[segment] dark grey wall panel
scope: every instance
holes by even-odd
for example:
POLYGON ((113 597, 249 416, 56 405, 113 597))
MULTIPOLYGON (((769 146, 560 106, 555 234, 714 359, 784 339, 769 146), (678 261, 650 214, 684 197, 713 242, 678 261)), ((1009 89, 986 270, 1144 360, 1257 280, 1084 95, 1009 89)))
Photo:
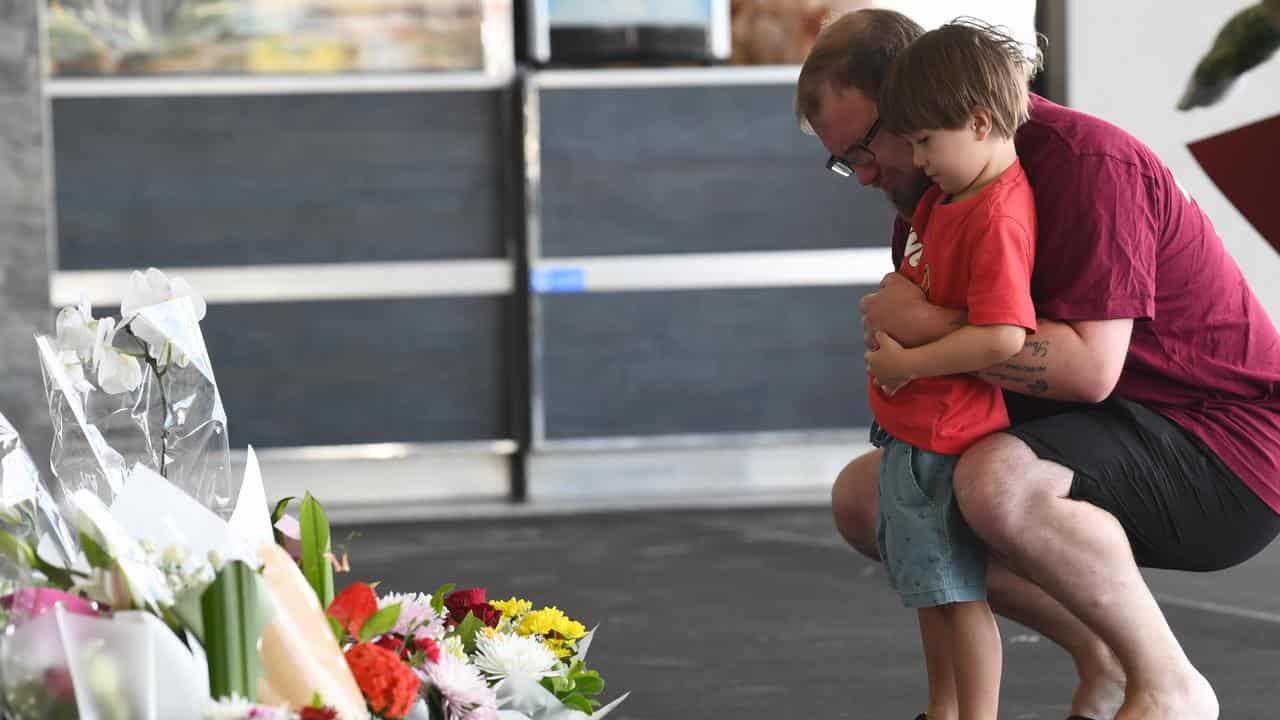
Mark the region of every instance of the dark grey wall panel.
POLYGON ((290 446, 404 441, 413 442, 484 440, 510 437, 504 346, 507 297, 461 298, 228 305, 211 305, 202 326, 225 404, 232 446, 290 446))
POLYGON ((666 434, 850 428, 869 425, 858 298, 870 288, 806 288, 555 295, 543 296, 543 384, 548 439, 666 434))
POLYGON ((74 269, 497 257, 504 255, 502 173, 512 172, 502 137, 509 119, 507 90, 405 94, 380 94, 58 99, 53 105, 60 269, 74 269))
POLYGON ((836 177, 823 167, 827 156, 816 139, 800 132, 792 112, 793 86, 789 85, 586 89, 545 89, 541 93, 543 256, 809 249, 883 245, 888 235, 893 215, 880 192, 860 188, 855 181, 836 177))

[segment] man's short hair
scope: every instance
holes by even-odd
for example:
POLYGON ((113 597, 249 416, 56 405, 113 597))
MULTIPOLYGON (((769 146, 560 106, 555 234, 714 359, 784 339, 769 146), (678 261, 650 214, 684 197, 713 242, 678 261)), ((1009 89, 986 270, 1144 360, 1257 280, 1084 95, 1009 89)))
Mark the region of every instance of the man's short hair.
POLYGON ((879 100, 880 119, 884 129, 900 135, 931 129, 957 129, 967 125, 977 107, 987 108, 991 113, 994 131, 999 137, 1012 139, 1016 130, 1029 116, 1029 81, 1041 64, 1039 47, 1025 46, 995 26, 965 18, 925 33, 897 56, 881 89, 879 100))
POLYGON ((823 94, 829 89, 840 91, 855 88, 872 100, 877 100, 895 57, 925 31, 920 25, 901 13, 882 9, 865 9, 844 14, 826 25, 818 36, 800 70, 795 105, 796 117, 803 131, 812 132, 812 124, 821 115, 823 94))

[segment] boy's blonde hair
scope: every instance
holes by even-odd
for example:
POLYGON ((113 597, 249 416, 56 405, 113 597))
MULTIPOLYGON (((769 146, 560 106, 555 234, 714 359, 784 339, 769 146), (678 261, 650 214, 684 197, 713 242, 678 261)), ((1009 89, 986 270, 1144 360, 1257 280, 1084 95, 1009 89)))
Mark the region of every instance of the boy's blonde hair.
POLYGON ((1012 139, 1016 129, 1029 118, 1029 82, 1041 65, 1041 49, 1025 46, 992 25, 965 18, 925 33, 897 55, 879 96, 879 109, 882 126, 890 132, 900 135, 931 129, 958 129, 966 125, 978 106, 991 112, 994 132, 1001 138, 1012 139))

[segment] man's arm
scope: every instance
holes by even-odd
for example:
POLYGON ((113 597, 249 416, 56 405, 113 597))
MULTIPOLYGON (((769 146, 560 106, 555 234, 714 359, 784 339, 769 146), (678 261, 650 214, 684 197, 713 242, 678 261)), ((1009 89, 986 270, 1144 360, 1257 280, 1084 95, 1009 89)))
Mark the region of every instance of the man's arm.
MULTIPOLYGON (((1039 318, 1037 333, 1028 336, 1022 350, 1010 359, 979 372, 982 379, 1006 389, 1024 394, 1074 402, 1101 402, 1113 390, 1123 368, 1133 324, 1132 319, 1063 322, 1039 318)), ((902 276, 895 273, 885 277, 880 290, 863 298, 861 304, 868 346, 875 349, 874 332, 884 331, 908 348, 937 340, 967 325, 965 312, 935 306, 927 302, 919 288, 902 276)))

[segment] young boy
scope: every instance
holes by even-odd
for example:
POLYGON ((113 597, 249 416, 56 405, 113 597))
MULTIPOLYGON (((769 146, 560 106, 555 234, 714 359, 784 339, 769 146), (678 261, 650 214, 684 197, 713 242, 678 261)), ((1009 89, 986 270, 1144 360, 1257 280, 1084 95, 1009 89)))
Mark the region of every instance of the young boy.
POLYGON ((952 473, 959 455, 976 440, 1010 425, 1000 389, 967 374, 1006 361, 1022 349, 1027 333, 1035 331, 1035 310, 1029 293, 1036 231, 1033 196, 1014 149, 1014 132, 1028 117, 1028 81, 1035 67, 1017 42, 994 29, 974 23, 954 23, 924 34, 897 57, 878 101, 883 128, 910 141, 916 162, 934 182, 917 207, 899 272, 915 282, 933 304, 967 311, 967 323, 939 341, 907 349, 884 333, 877 334, 878 349, 867 353, 874 443, 885 449, 880 469, 878 543, 892 583, 908 607, 917 608, 929 679, 928 720, 996 720, 1002 653, 997 626, 985 600, 986 551, 960 515, 952 491, 952 473))

